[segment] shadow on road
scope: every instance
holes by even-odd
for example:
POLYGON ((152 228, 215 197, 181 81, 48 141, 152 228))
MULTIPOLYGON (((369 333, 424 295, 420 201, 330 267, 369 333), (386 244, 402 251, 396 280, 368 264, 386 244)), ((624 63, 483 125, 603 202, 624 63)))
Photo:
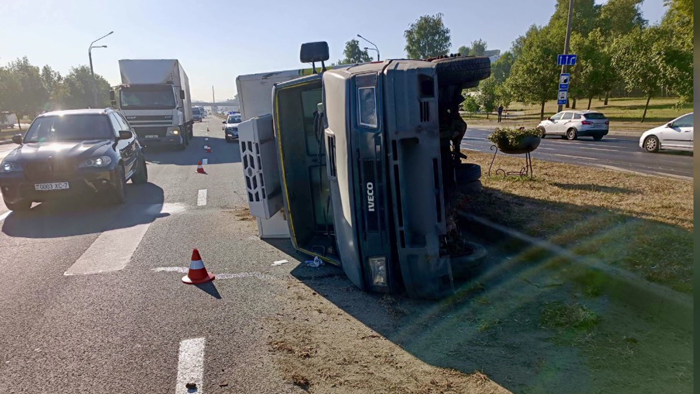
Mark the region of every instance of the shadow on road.
POLYGON ((44 202, 36 205, 27 212, 13 212, 5 220, 2 226, 2 232, 9 236, 31 238, 55 238, 98 233, 153 222, 158 218, 170 215, 162 212, 164 197, 163 189, 151 183, 141 185, 127 184, 127 204, 116 206, 107 205, 101 198, 84 198, 72 200, 44 202))
POLYGON ((195 136, 190 142, 189 146, 183 151, 179 151, 174 148, 153 146, 145 148, 145 157, 148 162, 156 164, 167 164, 188 166, 195 165, 204 158, 207 158, 210 164, 216 164, 237 163, 241 162, 241 158, 238 143, 227 143, 224 139, 211 137, 195 136), (209 145, 212 151, 211 153, 206 153, 204 146, 209 145))
POLYGON ((221 299, 222 298, 216 287, 213 282, 206 282, 208 283, 194 285, 198 288, 208 294, 217 299, 221 299))

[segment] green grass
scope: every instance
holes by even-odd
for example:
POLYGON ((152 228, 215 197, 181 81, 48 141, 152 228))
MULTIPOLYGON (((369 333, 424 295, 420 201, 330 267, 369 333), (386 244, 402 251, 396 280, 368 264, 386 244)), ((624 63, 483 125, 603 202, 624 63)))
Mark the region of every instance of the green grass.
MULTIPOLYGON (((481 193, 464 197, 459 204, 463 210, 566 249, 581 257, 593 259, 634 273, 643 278, 686 294, 693 294, 693 183, 688 181, 639 175, 569 164, 539 161, 535 159, 533 164, 535 177, 531 180, 496 177, 482 177, 484 189, 481 193)), ((487 168, 493 155, 464 150, 471 161, 487 168)), ((523 158, 498 157, 498 165, 504 168, 520 168, 523 158)), ((536 261, 541 251, 535 248, 526 252, 525 258, 536 261)), ((566 265, 566 258, 554 258, 549 261, 553 265, 566 265)), ((592 294, 600 293, 600 289, 593 287, 585 291, 592 294)))
MULTIPOLYGON (((693 110, 693 104, 689 103, 682 106, 678 106, 678 100, 674 98, 651 98, 645 122, 640 122, 644 109, 646 98, 618 98, 610 99, 608 105, 604 106, 604 101, 594 98, 591 104, 591 110, 603 112, 610 120, 610 130, 635 131, 644 131, 667 122, 693 110)), ((505 126, 517 125, 534 127, 540 120, 540 105, 530 105, 516 102, 511 104, 508 109, 512 112, 524 111, 525 115, 503 120, 501 124, 505 126)), ((496 124, 497 116, 491 114, 487 120, 485 114, 478 114, 464 117, 470 125, 485 124, 496 124)), ((545 103, 545 118, 557 113, 557 105, 555 101, 545 103)), ((577 102, 576 110, 585 110, 587 106, 587 99, 577 102)))

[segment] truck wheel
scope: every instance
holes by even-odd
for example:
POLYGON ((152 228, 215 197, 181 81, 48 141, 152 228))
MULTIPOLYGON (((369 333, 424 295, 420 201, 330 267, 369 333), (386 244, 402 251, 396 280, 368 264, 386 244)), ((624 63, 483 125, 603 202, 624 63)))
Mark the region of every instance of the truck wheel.
POLYGON ((491 73, 491 63, 489 57, 452 57, 433 60, 434 63, 437 63, 436 68, 439 85, 449 85, 473 83, 488 78, 491 73))
POLYGON ((479 165, 470 163, 463 163, 455 168, 455 176, 457 184, 463 183, 467 183, 477 181, 482 177, 481 168, 479 165))

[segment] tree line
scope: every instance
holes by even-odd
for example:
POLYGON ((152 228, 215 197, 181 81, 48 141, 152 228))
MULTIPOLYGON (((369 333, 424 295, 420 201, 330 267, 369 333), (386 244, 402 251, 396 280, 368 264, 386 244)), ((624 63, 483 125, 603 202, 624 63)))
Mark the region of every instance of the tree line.
MULTIPOLYGON (((10 62, 6 67, 0 67, 0 110, 12 112, 17 115, 18 120, 25 116, 32 118, 43 112, 52 110, 85 108, 93 106, 93 79, 89 67, 84 65, 71 68, 68 74, 64 76, 47 65, 40 68, 30 63, 27 57, 10 62)), ((98 107, 102 108, 110 106, 109 94, 110 86, 106 79, 99 75, 95 74, 98 102, 98 107)))
MULTIPOLYGON (((580 99, 586 101, 589 109, 594 97, 604 97, 606 106, 611 90, 622 88, 629 92, 640 92, 646 97, 646 105, 641 121, 645 119, 650 100, 662 90, 678 96, 680 102, 693 102, 693 0, 666 0, 667 10, 660 23, 651 26, 639 10, 643 0, 610 0, 604 4, 596 4, 594 0, 575 0, 569 53, 578 54, 577 64, 567 70, 571 75, 569 98, 574 109, 580 99)), ((557 0, 554 12, 546 26, 532 25, 525 33, 514 40, 510 49, 502 54, 487 49, 487 43, 480 38, 458 48, 458 53, 464 56, 483 56, 502 55, 492 65, 492 75, 480 83, 477 96, 466 96, 463 108, 471 112, 481 107, 489 113, 500 104, 506 107, 514 101, 541 105, 540 116, 544 117, 545 102, 557 99, 559 74, 562 68, 556 64, 557 55, 563 53, 567 25, 569 0, 557 0)), ((443 24, 443 14, 421 16, 404 31, 406 55, 413 60, 447 55, 452 45, 450 30, 443 24)), ((356 39, 346 43, 345 56, 339 63, 359 63, 371 61, 369 54, 361 49, 356 39)))

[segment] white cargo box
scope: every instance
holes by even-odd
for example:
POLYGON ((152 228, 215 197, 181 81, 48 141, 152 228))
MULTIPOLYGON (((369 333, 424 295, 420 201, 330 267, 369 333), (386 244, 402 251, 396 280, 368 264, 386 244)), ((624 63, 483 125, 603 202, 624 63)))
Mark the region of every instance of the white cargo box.
POLYGON ((238 125, 240 151, 250 211, 253 216, 265 219, 271 219, 283 206, 273 126, 272 116, 268 114, 254 117, 238 125))

